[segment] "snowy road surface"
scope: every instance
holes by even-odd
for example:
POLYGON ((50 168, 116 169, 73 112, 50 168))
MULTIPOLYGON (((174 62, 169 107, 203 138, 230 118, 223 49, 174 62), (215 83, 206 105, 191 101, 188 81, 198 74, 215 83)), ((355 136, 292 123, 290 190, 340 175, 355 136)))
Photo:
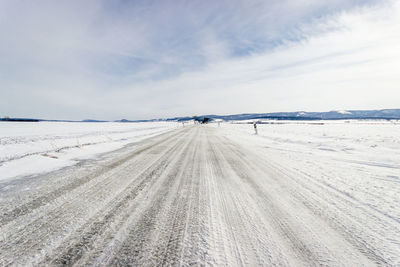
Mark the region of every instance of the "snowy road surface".
MULTIPOLYGON (((356 197, 340 190, 341 182, 335 183, 334 175, 325 174, 322 180, 317 171, 302 172, 291 166, 291 162, 269 161, 267 149, 263 152, 227 137, 224 129, 211 126, 189 126, 165 133, 105 155, 99 159, 91 160, 47 174, 5 181, 0 184, 0 265, 89 265, 108 266, 117 265, 148 266, 200 264, 238 266, 321 266, 400 266, 400 237, 399 194, 392 193, 383 204, 392 205, 392 213, 387 213, 369 204, 368 199, 379 198, 379 190, 363 197, 356 197)), ((391 188, 398 191, 399 183, 398 179, 391 188)))

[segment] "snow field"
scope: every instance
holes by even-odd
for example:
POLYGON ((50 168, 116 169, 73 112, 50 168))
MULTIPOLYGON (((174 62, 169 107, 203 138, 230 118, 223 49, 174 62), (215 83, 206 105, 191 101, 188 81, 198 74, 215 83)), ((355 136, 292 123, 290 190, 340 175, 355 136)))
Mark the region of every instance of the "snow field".
POLYGON ((115 150, 133 142, 137 142, 150 137, 176 128, 178 123, 170 122, 121 123, 106 122, 102 123, 68 122, 0 122, 0 180, 29 175, 55 170, 67 166, 75 164, 80 160, 92 158, 99 154, 115 150))
MULTIPOLYGON (((171 131, 141 141, 66 168, 32 177, 0 180, 0 265, 83 265, 108 266, 112 265, 157 266, 165 265, 266 266, 400 266, 400 239, 399 124, 379 121, 345 121, 296 122, 292 121, 258 125, 258 135, 254 134, 253 124, 212 123, 207 125, 171 125, 171 131)), ((41 157, 41 153, 9 161, 14 162, 36 156, 41 157)))

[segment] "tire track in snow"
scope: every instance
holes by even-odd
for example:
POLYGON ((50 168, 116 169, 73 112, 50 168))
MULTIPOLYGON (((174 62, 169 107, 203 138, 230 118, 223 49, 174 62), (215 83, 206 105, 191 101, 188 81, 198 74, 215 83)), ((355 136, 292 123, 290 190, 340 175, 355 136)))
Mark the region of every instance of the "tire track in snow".
POLYGON ((31 212, 35 209, 40 207, 69 192, 81 186, 102 174, 126 162, 136 156, 152 148, 153 147, 168 141, 163 139, 155 143, 151 143, 151 144, 139 149, 128 155, 103 167, 88 175, 75 180, 50 192, 46 192, 44 195, 37 197, 30 201, 14 208, 12 210, 3 212, 0 216, 0 227, 10 222, 19 217, 31 212))
MULTIPOLYGON (((220 265, 239 266, 317 266, 396 265, 398 259, 394 254, 396 245, 387 241, 380 247, 373 243, 368 235, 375 236, 374 230, 353 222, 349 212, 359 210, 360 206, 339 197, 333 190, 315 183, 289 167, 282 167, 262 155, 241 146, 224 137, 221 129, 198 125, 184 128, 148 141, 138 148, 134 147, 109 156, 114 158, 66 169, 53 173, 55 182, 46 187, 41 185, 50 179, 49 175, 35 178, 29 182, 33 191, 26 197, 18 198, 18 186, 11 187, 0 201, 0 207, 5 208, 0 213, 0 265, 85 265, 106 266, 115 265, 156 266, 220 265), (16 206, 7 207, 13 200, 16 206), (331 215, 326 211, 335 211, 331 215)), ((394 221, 380 220, 396 236, 394 221)), ((371 213, 369 218, 379 218, 371 213)), ((363 207, 364 214, 369 211, 363 207)))
MULTIPOLYGON (((143 152, 147 151, 152 154, 151 149, 144 148, 140 149, 140 153, 134 152, 134 156, 130 155, 116 162, 113 162, 107 167, 105 172, 99 172, 99 175, 92 179, 93 184, 83 183, 77 188, 78 192, 71 191, 63 192, 66 196, 57 201, 50 201, 49 209, 45 206, 39 213, 32 210, 31 215, 35 220, 25 222, 25 217, 17 228, 12 224, 0 229, 7 234, 0 244, 0 257, 6 263, 6 258, 22 260, 32 251, 33 254, 36 250, 36 260, 46 257, 49 251, 58 246, 57 244, 71 234, 79 224, 92 217, 101 206, 100 203, 107 204, 111 197, 108 195, 114 191, 110 189, 118 190, 119 180, 126 180, 120 186, 126 186, 126 182, 131 181, 130 172, 135 169, 136 164, 124 166, 124 163, 133 157, 135 160, 135 155, 139 155, 143 152), (59 233, 55 238, 48 238, 48 231, 54 234, 59 233), (35 244, 43 244, 39 254, 35 244), (8 251, 7 257, 2 257, 3 251, 8 251), (128 167, 133 167, 131 171, 128 167)), ((164 147, 168 149, 170 145, 175 146, 179 142, 175 139, 180 137, 180 134, 175 138, 167 138, 167 145, 164 147)), ((156 167, 153 163, 158 163, 159 154, 163 155, 165 149, 160 153, 154 154, 155 158, 152 163, 150 161, 150 167, 156 167)), ((155 146, 151 145, 147 148, 151 148, 166 142, 157 142, 155 146)), ((145 162, 140 161, 134 162, 146 166, 145 162)), ((132 179, 134 184, 138 180, 132 179)), ((105 168, 100 167, 102 171, 105 168)), ((168 158, 169 154, 164 157, 168 158)))
MULTIPOLYGON (((72 245, 65 248, 63 253, 55 258, 52 263, 56 265, 71 265, 78 261, 82 257, 85 250, 88 250, 93 247, 95 242, 108 228, 112 221, 114 228, 123 223, 123 222, 130 213, 135 209, 128 204, 136 199, 141 192, 152 187, 156 180, 168 166, 171 153, 176 153, 180 147, 179 144, 175 144, 161 157, 156 159, 153 163, 128 185, 124 191, 118 194, 105 209, 97 213, 88 225, 85 225, 75 233, 70 242, 72 245), (116 219, 117 215, 121 218, 116 219), (80 239, 76 242, 77 237, 80 239)), ((104 239, 109 239, 112 233, 108 232, 108 237, 101 237, 104 239)))
MULTIPOLYGON (((274 211, 280 205, 284 207, 288 200, 295 202, 298 210, 303 210, 300 214, 302 221, 298 218, 292 219, 291 228, 296 230, 301 235, 303 235, 303 239, 313 247, 317 246, 316 253, 321 254, 318 258, 325 260, 329 265, 338 264, 339 257, 343 261, 351 259, 355 262, 363 263, 365 265, 377 264, 382 265, 391 265, 383 255, 383 253, 391 253, 396 256, 396 249, 390 248, 387 252, 374 246, 370 235, 376 235, 373 229, 366 230, 364 225, 358 223, 357 218, 354 218, 358 225, 356 229, 354 223, 348 220, 347 212, 346 208, 352 208, 353 212, 361 207, 355 206, 343 199, 329 207, 321 207, 322 203, 326 204, 330 202, 320 199, 332 194, 326 189, 316 191, 316 187, 312 189, 308 187, 314 182, 305 183, 298 178, 306 178, 299 173, 291 171, 290 168, 284 168, 279 165, 273 165, 269 162, 264 161, 260 156, 254 156, 253 153, 245 153, 246 149, 225 139, 220 141, 228 144, 224 147, 231 147, 231 151, 223 154, 228 155, 238 154, 238 158, 233 161, 232 167, 246 179, 251 172, 250 169, 262 171, 258 174, 267 177, 272 176, 272 181, 265 180, 264 183, 272 183, 278 189, 284 189, 279 197, 283 200, 275 206, 274 211), (328 211, 341 206, 342 208, 336 216, 328 216, 328 211), (242 168, 237 168, 239 159, 244 162, 242 168), (307 234, 301 234, 300 229, 309 233, 307 234), (316 202, 314 198, 317 193, 319 198, 316 202), (310 243, 314 235, 315 241, 310 243), (309 220, 306 220, 306 215, 308 215, 309 220), (285 195, 289 196, 285 200, 285 195), (306 223, 311 226, 304 225, 306 223), (364 231, 364 235, 360 234, 364 231), (347 224, 342 221, 345 220, 347 224)), ((260 190, 262 184, 253 176, 253 186, 256 192, 262 197, 268 197, 268 190, 260 190)), ((288 215, 278 214, 272 217, 280 219, 294 215, 299 211, 292 210, 288 215)), ((399 230, 397 229, 393 234, 398 236, 399 230)), ((278 208, 278 210, 285 212, 284 208, 278 208)), ((330 200, 336 199, 332 195, 330 200)), ((386 227, 392 227, 389 223, 386 227)), ((270 198, 269 203, 274 201, 270 198)), ((372 213, 369 216, 375 217, 372 213)), ((356 216, 357 212, 351 216, 356 216)), ((398 250, 399 244, 396 245, 398 250)), ((290 242, 294 244, 297 242, 290 242)))

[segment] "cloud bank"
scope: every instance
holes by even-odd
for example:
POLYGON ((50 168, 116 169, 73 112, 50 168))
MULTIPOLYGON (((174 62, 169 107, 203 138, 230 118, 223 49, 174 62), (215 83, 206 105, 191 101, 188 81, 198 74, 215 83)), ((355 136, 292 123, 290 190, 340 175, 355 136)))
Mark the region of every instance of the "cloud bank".
POLYGON ((396 108, 399 102, 400 68, 400 5, 398 1, 301 1, 145 1, 12 1, 4 0, 0 5, 0 116, 26 116, 46 118, 75 119, 91 118, 102 119, 128 118, 133 119, 216 113, 264 112, 306 110, 396 108))

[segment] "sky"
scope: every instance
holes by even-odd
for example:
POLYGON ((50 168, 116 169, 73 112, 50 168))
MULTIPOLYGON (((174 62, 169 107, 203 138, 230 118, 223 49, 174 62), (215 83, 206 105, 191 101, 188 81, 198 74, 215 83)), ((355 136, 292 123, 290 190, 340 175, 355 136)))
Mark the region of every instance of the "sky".
POLYGON ((0 116, 58 119, 144 119, 213 114, 257 113, 287 111, 323 111, 336 110, 400 108, 400 0, 394 0, 198 0, 131 1, 125 0, 108 1, 104 0, 0 0, 0 116))

